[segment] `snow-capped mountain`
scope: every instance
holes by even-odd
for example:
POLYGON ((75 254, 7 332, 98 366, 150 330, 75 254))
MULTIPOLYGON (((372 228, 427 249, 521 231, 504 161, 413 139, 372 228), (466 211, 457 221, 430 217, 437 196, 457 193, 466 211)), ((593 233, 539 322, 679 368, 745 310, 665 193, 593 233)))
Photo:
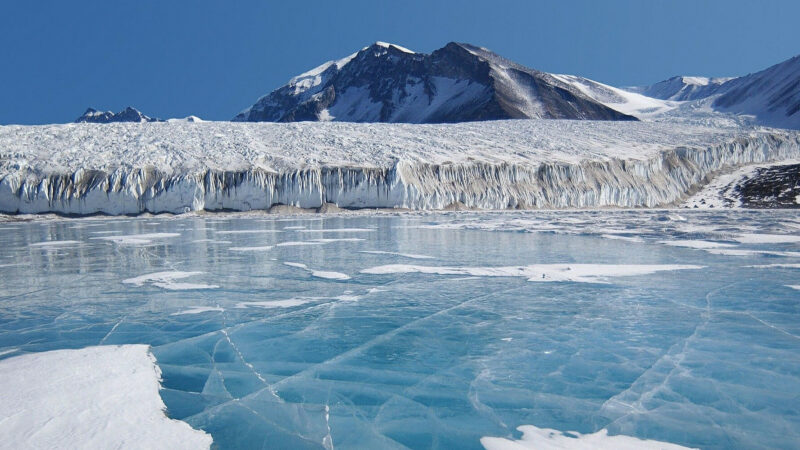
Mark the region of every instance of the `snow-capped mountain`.
POLYGON ((75 120, 75 123, 102 123, 125 122, 156 122, 161 120, 155 118, 151 118, 143 114, 135 108, 129 106, 116 114, 110 111, 99 111, 89 107, 84 114, 75 120))
POLYGON ((705 98, 723 91, 725 83, 735 78, 727 77, 711 78, 707 77, 691 76, 676 76, 649 86, 628 88, 629 91, 637 93, 657 99, 677 101, 687 101, 705 98))
POLYGON ((726 83, 724 93, 714 100, 713 106, 716 110, 733 113, 753 115, 759 123, 767 125, 787 128, 800 129, 800 54, 785 61, 770 67, 762 71, 737 78, 726 83))
POLYGON ((558 77, 522 66, 480 47, 452 42, 430 54, 417 53, 396 45, 378 42, 342 59, 328 62, 290 80, 288 84, 259 99, 256 103, 236 116, 233 121, 270 121, 274 122, 321 121, 436 123, 525 118, 615 120, 637 120, 632 116, 618 111, 586 95, 582 90, 558 77))
MULTIPOLYGON (((675 102, 691 102, 684 111, 708 109, 740 116, 750 116, 760 125, 783 128, 800 129, 800 54, 759 72, 736 78, 715 78, 680 76, 671 78, 649 86, 626 88, 628 92, 641 94, 648 97, 675 102)), ((616 107, 612 104, 606 104, 623 112, 629 112, 624 108, 616 107)))

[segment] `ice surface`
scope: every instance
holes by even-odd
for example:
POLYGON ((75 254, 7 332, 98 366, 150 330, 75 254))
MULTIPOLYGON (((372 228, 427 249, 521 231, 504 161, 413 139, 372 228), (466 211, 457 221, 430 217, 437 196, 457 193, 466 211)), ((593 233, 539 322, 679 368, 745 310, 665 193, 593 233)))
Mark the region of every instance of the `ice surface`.
POLYGON ((78 350, 60 350, 22 355, 0 361, 0 431, 3 441, 0 447, 17 449, 56 448, 105 449, 112 448, 192 449, 210 448, 212 437, 200 430, 194 430, 184 422, 167 418, 164 413, 165 406, 159 395, 160 371, 146 345, 88 347, 78 350))
MULTIPOLYGON (((17 355, 99 345, 150 344, 163 376, 161 395, 169 416, 210 434, 218 448, 483 448, 481 438, 501 438, 522 446, 519 426, 553 430, 552 441, 573 444, 665 443, 708 449, 793 448, 800 439, 795 391, 800 393, 800 315, 797 286, 798 242, 762 236, 799 236, 800 222, 792 211, 752 211, 618 210, 339 214, 330 216, 210 213, 136 217, 44 218, 1 224, 0 248, 0 363, 17 355), (152 233, 175 233, 146 245, 121 245, 91 237, 134 236, 152 233), (37 250, 33 243, 70 240, 81 244, 46 251, 37 250), (370 268, 398 265, 415 269, 401 273, 361 273, 370 268), (172 290, 155 285, 214 284, 216 289, 172 290), (668 245, 683 241, 726 244, 734 247, 703 248, 668 245), (540 282, 542 275, 604 282, 540 282), (234 252, 231 247, 275 246, 267 251, 234 252), (313 271, 334 271, 350 279, 319 278, 313 271), (276 246, 280 242, 318 241, 326 245, 276 246), (699 268, 653 271, 688 266, 699 268), (373 230, 346 233, 342 229, 373 230)), ((40 386, 53 384, 48 371, 40 386)))

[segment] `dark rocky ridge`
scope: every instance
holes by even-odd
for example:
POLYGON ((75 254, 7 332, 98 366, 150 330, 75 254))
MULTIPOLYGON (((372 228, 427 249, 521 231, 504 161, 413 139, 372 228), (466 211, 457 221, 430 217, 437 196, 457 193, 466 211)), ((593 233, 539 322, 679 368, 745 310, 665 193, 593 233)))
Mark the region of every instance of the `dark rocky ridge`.
POLYGON ((162 120, 155 118, 151 118, 143 114, 139 111, 129 106, 116 114, 110 111, 103 112, 88 107, 84 114, 75 120, 75 123, 103 123, 126 122, 158 122, 162 120))
POLYGON ((757 169, 756 174, 742 181, 734 188, 734 192, 740 199, 743 207, 748 208, 800 208, 797 200, 800 195, 800 164, 791 164, 757 169))
POLYGON ((545 73, 522 66, 482 48, 467 44, 451 43, 429 54, 414 53, 390 44, 376 43, 343 60, 330 63, 293 79, 286 85, 261 98, 252 106, 235 117, 234 121, 266 121, 279 122, 333 120, 360 122, 438 123, 527 118, 608 120, 638 120, 591 99, 574 87, 545 73))

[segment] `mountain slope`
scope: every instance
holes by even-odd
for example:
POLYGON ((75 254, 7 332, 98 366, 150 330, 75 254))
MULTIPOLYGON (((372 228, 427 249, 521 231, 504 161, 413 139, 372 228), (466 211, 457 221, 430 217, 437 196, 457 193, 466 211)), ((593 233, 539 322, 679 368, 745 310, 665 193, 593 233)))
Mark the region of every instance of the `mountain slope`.
POLYGON ((718 110, 733 113, 754 115, 759 123, 772 126, 800 129, 800 54, 788 60, 770 67, 762 71, 735 79, 725 84, 726 88, 724 93, 714 100, 713 107, 718 110))
POLYGON ((99 111, 89 107, 84 114, 75 120, 75 123, 104 123, 127 122, 154 122, 161 121, 158 119, 150 118, 134 108, 129 106, 116 114, 110 111, 99 111))
POLYGON ((687 101, 705 98, 723 91, 726 83, 734 78, 726 77, 718 78, 714 78, 691 76, 676 76, 649 86, 628 88, 629 91, 634 92, 657 99, 677 101, 687 101))
POLYGON ((631 92, 578 76, 554 74, 552 76, 563 82, 571 85, 592 99, 622 113, 631 115, 641 119, 646 117, 663 113, 676 108, 676 103, 646 96, 638 93, 631 92))
POLYGON ((252 106, 235 117, 233 121, 271 121, 275 122, 318 121, 436 123, 527 118, 614 120, 636 120, 593 99, 574 86, 546 73, 524 67, 484 49, 467 44, 451 43, 429 54, 416 53, 399 46, 378 42, 338 61, 331 61, 292 79, 284 86, 261 98, 252 106))

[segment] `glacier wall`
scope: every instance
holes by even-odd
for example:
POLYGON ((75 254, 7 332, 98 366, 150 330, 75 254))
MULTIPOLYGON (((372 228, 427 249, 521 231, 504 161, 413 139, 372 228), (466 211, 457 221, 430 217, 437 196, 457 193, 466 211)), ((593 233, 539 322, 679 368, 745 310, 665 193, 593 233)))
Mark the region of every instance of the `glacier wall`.
POLYGON ((800 134, 765 134, 738 137, 726 143, 701 149, 681 147, 663 151, 647 159, 620 159, 586 160, 579 163, 557 162, 539 164, 468 162, 450 164, 398 161, 388 168, 326 166, 274 172, 262 169, 227 171, 209 169, 187 173, 166 173, 155 168, 119 169, 110 172, 83 169, 70 173, 41 173, 23 167, 4 175, 0 181, 0 211, 5 213, 128 214, 169 212, 174 213, 202 210, 250 210, 267 209, 274 205, 291 205, 304 208, 319 208, 327 202, 345 208, 384 208, 443 209, 455 204, 484 209, 534 208, 658 207, 674 204, 710 180, 715 174, 747 164, 777 161, 800 157, 800 134))

